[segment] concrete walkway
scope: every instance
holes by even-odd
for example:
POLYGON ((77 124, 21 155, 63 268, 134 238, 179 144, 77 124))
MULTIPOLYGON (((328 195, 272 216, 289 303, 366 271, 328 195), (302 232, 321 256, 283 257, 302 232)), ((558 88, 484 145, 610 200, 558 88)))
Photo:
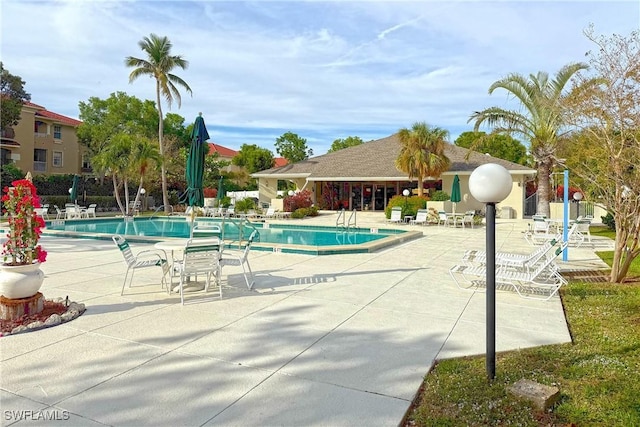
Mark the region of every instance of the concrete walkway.
MULTIPOLYGON (((41 242, 50 255, 43 268, 47 276, 42 291, 47 298, 64 297, 87 304, 87 311, 80 318, 60 326, 0 339, 2 425, 32 425, 34 417, 57 417, 59 425, 174 426, 231 425, 253 426, 278 425, 385 426, 398 425, 434 360, 485 353, 485 294, 460 290, 446 273, 466 248, 484 249, 485 227, 464 230, 433 226, 410 228, 424 230, 424 237, 377 253, 319 256, 252 251, 250 261, 256 275, 256 287, 247 291, 240 269, 225 268, 222 300, 216 299, 216 291, 187 293, 185 307, 176 294, 168 295, 159 285, 159 268, 136 273, 134 287, 119 296, 125 269, 120 252, 108 241, 44 237, 41 242)), ((525 300, 510 292, 497 292, 497 351, 568 342, 570 338, 559 297, 546 301, 525 300)), ((521 235, 527 223, 515 220, 498 220, 497 249, 525 253, 532 250, 521 235)), ((562 269, 590 269, 604 267, 590 246, 569 250, 569 263, 561 263, 562 269)), ((387 226, 381 213, 359 213, 358 226, 387 226)), ((335 215, 302 220, 302 224, 335 224, 335 215)), ((135 251, 151 247, 135 243, 135 251)), ((57 424, 41 419, 40 425, 57 424)))

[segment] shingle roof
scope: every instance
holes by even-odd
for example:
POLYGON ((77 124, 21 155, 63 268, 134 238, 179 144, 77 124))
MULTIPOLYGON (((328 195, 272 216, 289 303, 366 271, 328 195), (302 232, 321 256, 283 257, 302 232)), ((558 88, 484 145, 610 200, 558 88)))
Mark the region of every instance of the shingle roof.
MULTIPOLYGON (((267 177, 271 175, 300 175, 307 176, 311 180, 334 179, 342 178, 349 179, 364 178, 390 178, 407 179, 407 174, 397 169, 395 163, 400 151, 399 137, 395 134, 388 137, 347 148, 292 164, 281 167, 273 168, 251 175, 257 177, 267 177)), ((451 160, 451 166, 448 173, 470 172, 480 165, 487 163, 498 163, 513 172, 518 171, 522 173, 532 173, 536 170, 512 162, 471 151, 469 158, 465 159, 470 150, 447 143, 444 154, 451 160)))
POLYGON ((27 107, 33 108, 37 110, 35 114, 37 116, 46 118, 51 119, 57 122, 71 126, 76 127, 83 123, 82 121, 65 116, 51 111, 46 110, 46 108, 37 104, 36 104, 29 101, 22 103, 27 107))

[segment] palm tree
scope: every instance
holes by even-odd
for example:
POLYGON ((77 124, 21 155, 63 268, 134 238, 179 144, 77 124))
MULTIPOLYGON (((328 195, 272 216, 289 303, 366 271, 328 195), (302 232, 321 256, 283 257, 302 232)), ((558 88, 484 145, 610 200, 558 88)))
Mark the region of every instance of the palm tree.
MULTIPOLYGON (((164 158, 163 131, 163 116, 161 102, 161 94, 165 99, 170 108, 174 98, 180 108, 181 102, 181 97, 176 85, 182 86, 188 93, 192 94, 192 90, 185 81, 170 72, 177 67, 184 69, 188 68, 188 62, 179 55, 171 55, 172 44, 167 37, 160 37, 155 34, 151 33, 149 37, 144 37, 138 44, 147 55, 147 59, 141 59, 129 56, 125 60, 126 66, 134 68, 129 77, 130 84, 140 76, 146 75, 152 77, 156 80, 156 100, 159 118, 159 147, 160 155, 164 158)), ((161 174, 163 201, 165 212, 169 212, 169 201, 168 197, 166 169, 163 161, 161 165, 161 174)))
POLYGON ((135 200, 132 206, 138 206, 140 199, 141 192, 147 171, 151 165, 156 164, 162 165, 162 158, 159 153, 158 147, 152 144, 152 141, 143 137, 134 140, 131 152, 130 163, 132 177, 139 177, 139 182, 135 200))
POLYGON ((528 78, 520 74, 511 74, 504 78, 493 83, 489 89, 489 95, 499 88, 506 90, 516 98, 524 109, 520 111, 506 110, 499 107, 492 107, 472 114, 468 122, 475 121, 474 131, 478 131, 481 124, 485 122, 493 129, 493 133, 518 134, 530 142, 530 152, 537 166, 538 199, 537 212, 550 216, 550 176, 554 164, 556 150, 563 135, 564 123, 561 110, 564 89, 576 72, 589 68, 587 64, 581 63, 571 63, 560 69, 553 80, 549 79, 548 73, 540 72, 536 75, 531 74, 528 78))
POLYGON ((427 177, 438 177, 450 167, 450 161, 444 154, 445 143, 449 135, 447 130, 437 127, 431 127, 424 122, 415 122, 411 129, 404 128, 399 130, 398 135, 402 146, 398 157, 395 163, 398 168, 409 175, 409 179, 418 178, 418 195, 423 196, 423 180, 427 177))

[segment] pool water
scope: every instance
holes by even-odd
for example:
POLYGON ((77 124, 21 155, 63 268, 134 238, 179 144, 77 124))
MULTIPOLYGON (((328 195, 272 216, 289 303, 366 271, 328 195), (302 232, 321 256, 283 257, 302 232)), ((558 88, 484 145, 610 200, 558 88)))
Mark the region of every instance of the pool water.
MULTIPOLYGON (((389 236, 405 233, 401 230, 388 230, 352 229, 346 231, 333 227, 305 226, 286 224, 274 224, 254 223, 253 225, 259 232, 258 242, 276 245, 329 246, 358 245, 383 239, 389 236)), ((190 236, 190 222, 182 218, 114 218, 109 219, 54 221, 48 222, 45 230, 64 232, 78 233, 87 237, 95 237, 97 233, 109 236, 116 234, 143 237, 168 237, 185 238, 190 236)), ((197 222, 216 224, 224 228, 224 240, 238 240, 241 235, 246 237, 254 230, 250 226, 243 225, 242 233, 239 227, 242 223, 238 221, 225 221, 209 219, 203 220, 197 222)))

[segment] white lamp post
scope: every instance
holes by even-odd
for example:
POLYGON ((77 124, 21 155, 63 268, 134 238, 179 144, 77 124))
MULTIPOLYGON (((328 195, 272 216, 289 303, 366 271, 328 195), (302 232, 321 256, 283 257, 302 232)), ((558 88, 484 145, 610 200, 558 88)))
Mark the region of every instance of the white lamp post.
POLYGON ((410 193, 411 192, 407 189, 404 189, 402 193, 404 195, 405 199, 405 203, 404 210, 406 214, 407 204, 407 200, 410 193))
POLYGON ((146 200, 145 193, 146 195, 146 190, 145 188, 141 188, 140 192, 142 197, 142 210, 145 211, 146 209, 146 200))
POLYGON ((577 204, 577 210, 576 217, 579 217, 580 215, 580 202, 583 198, 583 194, 580 192, 576 192, 573 194, 573 198, 576 202, 577 204))
POLYGON ((490 163, 478 167, 471 174, 469 180, 469 187, 471 195, 477 200, 486 204, 486 365, 487 375, 489 380, 495 379, 495 271, 495 222, 496 212, 495 205, 505 199, 510 193, 512 189, 512 178, 508 171, 501 165, 490 163))

